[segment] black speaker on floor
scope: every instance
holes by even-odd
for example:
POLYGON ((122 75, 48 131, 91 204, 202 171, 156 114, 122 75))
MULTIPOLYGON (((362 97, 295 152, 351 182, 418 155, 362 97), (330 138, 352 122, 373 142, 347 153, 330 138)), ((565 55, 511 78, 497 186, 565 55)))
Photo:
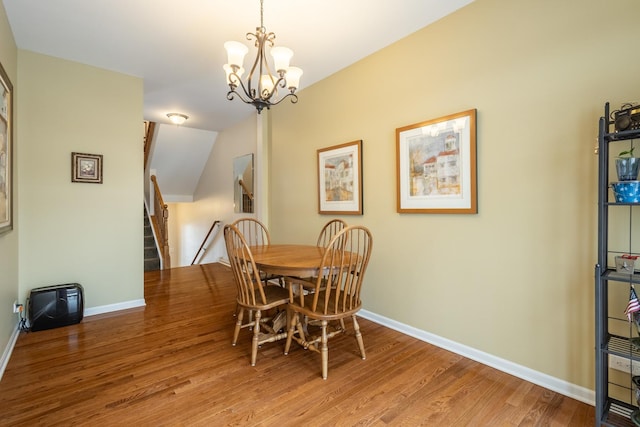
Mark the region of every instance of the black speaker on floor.
POLYGON ((31 331, 36 331, 54 328, 78 323, 83 319, 84 303, 83 287, 77 283, 66 284, 35 288, 31 290, 28 303, 28 315, 31 331))

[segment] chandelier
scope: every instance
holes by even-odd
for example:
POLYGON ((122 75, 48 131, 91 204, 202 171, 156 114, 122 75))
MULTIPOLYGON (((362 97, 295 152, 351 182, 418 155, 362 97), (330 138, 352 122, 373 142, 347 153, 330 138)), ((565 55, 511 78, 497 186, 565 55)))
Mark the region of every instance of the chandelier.
POLYGON ((230 89, 227 95, 227 100, 233 100, 236 96, 246 103, 251 104, 257 109, 258 114, 266 107, 267 109, 282 102, 285 98, 290 97, 292 103, 296 103, 299 99, 295 93, 299 86, 300 78, 303 72, 300 68, 288 66, 294 51, 285 47, 274 47, 275 34, 267 31, 263 24, 263 0, 260 0, 260 27, 256 27, 256 33, 246 33, 247 40, 255 40, 255 46, 258 52, 245 82, 241 77, 245 70, 243 66, 244 58, 248 51, 247 46, 239 42, 229 41, 224 44, 228 57, 228 63, 223 66, 226 73, 226 79, 230 89), (266 51, 268 45, 275 65, 271 68, 267 60, 266 51), (277 93, 279 89, 284 89, 281 94, 277 93))

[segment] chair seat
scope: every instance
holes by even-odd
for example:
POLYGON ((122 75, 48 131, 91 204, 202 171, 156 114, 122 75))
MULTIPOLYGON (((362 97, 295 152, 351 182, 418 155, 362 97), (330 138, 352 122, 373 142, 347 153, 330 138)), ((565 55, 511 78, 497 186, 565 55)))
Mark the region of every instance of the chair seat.
MULTIPOLYGON (((326 313, 313 310, 313 296, 311 295, 304 299, 304 305, 298 304, 298 301, 289 304, 290 308, 301 313, 310 318, 315 319, 333 320, 347 317, 358 312, 361 307, 361 302, 359 302, 349 309, 340 309, 337 313, 335 309, 336 306, 335 301, 336 296, 335 292, 330 293, 328 300, 326 297, 326 291, 324 290, 318 292, 318 301, 328 301, 328 304, 326 313)), ((345 298, 350 299, 351 295, 340 294, 340 299, 345 298)))
POLYGON ((289 291, 285 288, 281 287, 277 285, 268 285, 263 287, 264 292, 266 299, 267 304, 260 309, 268 309, 273 307, 277 305, 281 305, 283 300, 287 303, 289 302, 289 291))
MULTIPOLYGON (((247 304, 242 301, 238 298, 237 302, 241 307, 253 310, 267 310, 288 303, 290 299, 289 291, 286 289, 276 285, 268 285, 263 287, 263 291, 265 296, 265 303, 247 304)), ((255 295, 255 300, 260 302, 261 298, 257 289, 255 295)))

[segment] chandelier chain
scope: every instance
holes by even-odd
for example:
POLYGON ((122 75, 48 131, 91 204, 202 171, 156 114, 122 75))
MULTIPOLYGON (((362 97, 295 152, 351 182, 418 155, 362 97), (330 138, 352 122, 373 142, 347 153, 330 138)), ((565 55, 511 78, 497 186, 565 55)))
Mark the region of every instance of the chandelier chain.
POLYGON ((263 19, 263 0, 260 0, 260 24, 261 28, 264 28, 263 19))

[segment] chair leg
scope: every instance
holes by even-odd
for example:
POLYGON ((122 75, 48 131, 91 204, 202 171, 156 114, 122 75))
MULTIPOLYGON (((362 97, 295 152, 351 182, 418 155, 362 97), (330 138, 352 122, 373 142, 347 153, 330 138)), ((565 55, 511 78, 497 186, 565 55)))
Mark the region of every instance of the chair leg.
POLYGON ((328 342, 327 331, 328 321, 323 320, 321 326, 321 348, 320 348, 322 363, 322 378, 326 380, 328 373, 328 342))
POLYGON ((298 314, 296 314, 296 324, 295 322, 297 332, 298 334, 299 343, 302 345, 305 350, 308 349, 309 345, 306 340, 307 336, 307 331, 308 333, 306 326, 307 318, 308 317, 304 316, 304 324, 300 319, 300 318, 298 314))
POLYGON ((261 315, 261 311, 256 309, 254 319, 254 331, 252 341, 251 362, 251 366, 255 366, 257 357, 257 353, 259 342, 260 325, 261 315))
POLYGON ((355 335, 361 354, 362 359, 365 360, 366 358, 365 350, 362 335, 360 331, 359 325, 356 319, 356 315, 352 316, 355 335))
POLYGON ((244 315, 244 309, 238 305, 237 307, 237 311, 236 316, 237 318, 232 341, 232 346, 236 345, 239 334, 241 327, 244 315))
POLYGON ((297 321, 298 317, 298 314, 289 312, 288 314, 287 337, 284 350, 284 355, 287 355, 290 349, 290 347, 294 331, 295 325, 297 321))

